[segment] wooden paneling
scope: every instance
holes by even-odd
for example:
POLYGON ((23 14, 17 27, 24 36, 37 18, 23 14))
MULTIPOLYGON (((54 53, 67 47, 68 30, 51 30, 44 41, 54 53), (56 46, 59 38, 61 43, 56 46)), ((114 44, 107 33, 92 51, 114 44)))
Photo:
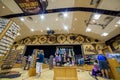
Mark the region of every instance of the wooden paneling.
POLYGON ((116 59, 108 59, 109 64, 110 68, 112 74, 114 79, 116 80, 120 80, 120 73, 118 73, 117 68, 118 66, 120 69, 120 64, 118 63, 116 59))
POLYGON ((55 67, 54 70, 54 80, 78 80, 76 67, 55 67))

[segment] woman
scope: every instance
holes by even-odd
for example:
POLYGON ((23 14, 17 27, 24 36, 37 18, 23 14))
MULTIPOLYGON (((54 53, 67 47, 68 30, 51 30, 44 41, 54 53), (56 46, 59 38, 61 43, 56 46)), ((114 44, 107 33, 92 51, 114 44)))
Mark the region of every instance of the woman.
POLYGON ((42 65, 44 61, 44 51, 42 50, 41 49, 38 53, 36 60, 36 77, 40 77, 41 76, 42 66, 42 65))

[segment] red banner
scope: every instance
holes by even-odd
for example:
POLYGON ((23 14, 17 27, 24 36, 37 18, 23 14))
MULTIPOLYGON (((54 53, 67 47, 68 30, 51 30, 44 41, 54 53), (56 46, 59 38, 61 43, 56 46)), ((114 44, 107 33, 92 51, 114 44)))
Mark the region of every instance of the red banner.
POLYGON ((35 13, 39 13, 41 10, 41 5, 39 4, 39 0, 15 0, 15 1, 22 10, 23 12, 28 13, 34 14, 35 13))

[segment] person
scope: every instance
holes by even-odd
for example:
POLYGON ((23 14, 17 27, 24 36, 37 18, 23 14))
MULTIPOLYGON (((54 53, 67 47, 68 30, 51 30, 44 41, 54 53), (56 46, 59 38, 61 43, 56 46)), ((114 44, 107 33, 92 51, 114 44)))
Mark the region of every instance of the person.
POLYGON ((107 62, 107 58, 101 53, 99 54, 98 54, 97 58, 99 67, 101 71, 103 77, 105 77, 109 78, 108 74, 108 70, 109 68, 107 62))
POLYGON ((58 54, 56 54, 55 59, 56 66, 58 66, 59 61, 59 57, 58 54))
POLYGON ((49 69, 53 69, 53 60, 54 56, 52 55, 51 54, 49 61, 49 69))
POLYGON ((28 58, 28 70, 30 68, 31 64, 31 63, 33 59, 31 55, 29 55, 28 58))
POLYGON ((76 65, 75 64, 74 59, 72 56, 71 61, 72 66, 76 65))
POLYGON ((95 76, 96 80, 98 78, 96 76, 100 73, 98 63, 96 59, 94 62, 94 66, 92 70, 92 76, 95 76))
POLYGON ((89 55, 86 55, 85 58, 85 62, 86 64, 90 64, 90 59, 89 55))
POLYGON ((24 57, 25 61, 24 70, 28 70, 28 56, 26 56, 24 57))
POLYGON ((36 76, 37 78, 41 76, 42 66, 42 65, 44 61, 44 52, 45 51, 42 50, 38 51, 38 54, 36 60, 36 76))
POLYGON ((78 61, 78 65, 81 65, 81 58, 82 58, 80 54, 77 56, 79 56, 78 61))
POLYGON ((71 59, 70 61, 70 57, 68 57, 67 60, 66 65, 68 66, 72 64, 71 59))

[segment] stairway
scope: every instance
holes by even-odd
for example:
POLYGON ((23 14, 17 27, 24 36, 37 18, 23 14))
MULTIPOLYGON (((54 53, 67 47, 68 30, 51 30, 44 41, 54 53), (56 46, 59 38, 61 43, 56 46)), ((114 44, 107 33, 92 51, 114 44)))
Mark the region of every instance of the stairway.
POLYGON ((2 65, 1 66, 1 70, 5 70, 12 69, 12 68, 16 62, 17 58, 17 56, 20 52, 20 50, 11 50, 3 61, 2 65))

